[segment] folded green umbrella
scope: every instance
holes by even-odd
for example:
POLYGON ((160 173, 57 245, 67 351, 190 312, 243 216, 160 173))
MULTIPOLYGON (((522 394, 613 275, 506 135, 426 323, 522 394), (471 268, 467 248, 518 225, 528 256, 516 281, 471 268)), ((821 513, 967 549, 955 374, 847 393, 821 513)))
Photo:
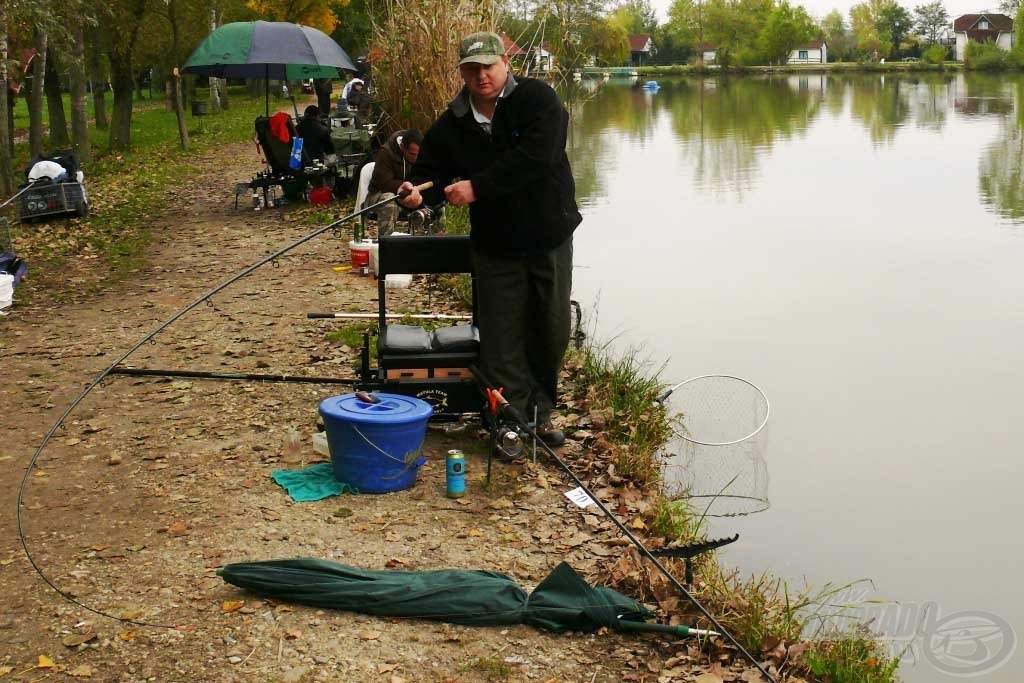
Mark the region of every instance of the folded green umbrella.
POLYGON ((366 570, 312 558, 228 564, 217 572, 225 581, 263 596, 317 607, 338 609, 381 616, 419 618, 473 626, 526 623, 549 631, 593 631, 603 626, 623 630, 637 630, 652 613, 634 600, 610 588, 589 586, 567 563, 560 563, 529 596, 511 577, 494 571, 453 569, 428 571, 366 570), (626 621, 631 622, 626 629, 621 624, 626 621))

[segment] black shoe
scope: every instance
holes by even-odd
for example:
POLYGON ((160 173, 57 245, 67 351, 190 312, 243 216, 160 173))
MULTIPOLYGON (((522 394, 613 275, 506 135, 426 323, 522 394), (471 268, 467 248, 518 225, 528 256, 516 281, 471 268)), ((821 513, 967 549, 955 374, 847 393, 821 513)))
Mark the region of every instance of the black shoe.
POLYGON ((540 424, 535 431, 540 440, 550 447, 557 447, 563 445, 566 439, 565 435, 563 431, 555 428, 549 420, 540 424))

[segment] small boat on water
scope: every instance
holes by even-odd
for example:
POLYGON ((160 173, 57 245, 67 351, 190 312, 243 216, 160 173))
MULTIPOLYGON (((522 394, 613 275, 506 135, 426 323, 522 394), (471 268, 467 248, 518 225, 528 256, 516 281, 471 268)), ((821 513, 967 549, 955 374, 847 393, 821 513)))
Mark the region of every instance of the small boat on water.
POLYGON ((660 87, 657 81, 651 80, 643 83, 642 87, 646 90, 651 91, 657 91, 660 87))

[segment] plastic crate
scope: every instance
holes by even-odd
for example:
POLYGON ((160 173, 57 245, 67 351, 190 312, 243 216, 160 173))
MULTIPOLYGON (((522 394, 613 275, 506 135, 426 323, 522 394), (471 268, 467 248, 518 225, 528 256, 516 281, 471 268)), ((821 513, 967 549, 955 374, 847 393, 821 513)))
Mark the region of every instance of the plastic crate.
POLYGON ((87 216, 89 208, 84 187, 80 182, 69 183, 38 183, 20 196, 20 216, 21 220, 28 222, 51 216, 57 216, 71 214, 81 217, 87 216))

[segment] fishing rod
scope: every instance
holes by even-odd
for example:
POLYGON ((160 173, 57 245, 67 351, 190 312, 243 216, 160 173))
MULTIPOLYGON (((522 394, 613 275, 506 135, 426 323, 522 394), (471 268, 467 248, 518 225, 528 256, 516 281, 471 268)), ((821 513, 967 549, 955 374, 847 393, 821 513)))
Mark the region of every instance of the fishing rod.
MULTIPOLYGON (((473 315, 463 314, 410 314, 388 313, 384 318, 391 319, 403 319, 407 318, 411 319, 432 320, 471 320, 473 315)), ((306 314, 307 319, 354 319, 379 320, 379 313, 348 313, 344 312, 330 313, 321 313, 311 312, 306 314)))
POLYGON ((767 679, 771 683, 776 683, 774 679, 760 662, 718 621, 704 605, 695 598, 692 594, 627 527, 586 485, 564 461, 542 440, 523 415, 498 392, 492 389, 492 385, 477 366, 470 366, 470 370, 479 383, 484 387, 489 398, 495 401, 498 412, 514 422, 539 444, 545 453, 557 463, 566 474, 582 489, 601 511, 638 550, 645 557, 665 576, 667 580, 709 620, 733 646, 737 648, 767 679))
POLYGON ((327 384, 355 385, 361 383, 358 378, 340 378, 317 376, 306 376, 279 374, 266 374, 235 372, 228 372, 138 368, 123 366, 118 366, 110 370, 110 374, 115 375, 154 377, 168 377, 210 379, 241 380, 265 382, 296 383, 327 384))
MULTIPOLYGON (((368 206, 315 230, 261 259, 208 291, 163 322, 115 360, 95 378, 69 406, 48 431, 30 459, 18 491, 16 516, 18 537, 27 558, 33 569, 48 586, 66 600, 84 609, 101 616, 140 626, 173 629, 177 626, 145 622, 140 620, 117 617, 85 604, 60 587, 43 572, 29 549, 24 529, 24 496, 32 473, 45 447, 71 414, 94 389, 124 361, 172 324, 219 292, 290 251, 324 233, 336 228, 341 224, 388 203, 405 197, 411 192, 407 191, 368 206)), ((433 182, 429 181, 413 189, 419 191, 426 190, 433 186, 433 182)))
POLYGON ((41 179, 32 179, 22 188, 15 194, 7 200, 0 205, 0 210, 8 206, 8 205, 27 191, 35 184, 41 179))

